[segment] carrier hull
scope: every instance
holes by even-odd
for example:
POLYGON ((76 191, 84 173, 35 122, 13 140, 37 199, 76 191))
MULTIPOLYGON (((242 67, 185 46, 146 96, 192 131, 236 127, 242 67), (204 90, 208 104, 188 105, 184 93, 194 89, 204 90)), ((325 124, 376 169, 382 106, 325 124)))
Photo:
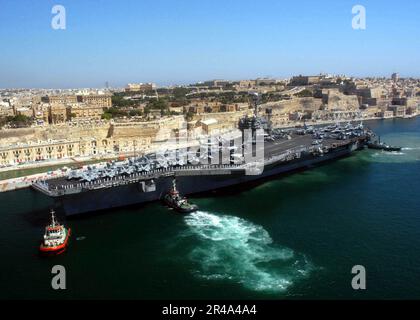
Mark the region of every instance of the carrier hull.
MULTIPOLYGON (((180 193, 184 195, 190 195, 207 192, 215 190, 268 179, 272 177, 279 176, 299 170, 303 170, 340 158, 348 156, 354 151, 361 148, 362 144, 358 142, 346 145, 323 155, 313 155, 309 154, 304 157, 284 163, 266 165, 262 173, 257 175, 247 175, 242 172, 232 172, 231 174, 213 175, 176 176, 180 193)), ((173 176, 162 176, 155 180, 155 191, 145 192, 140 184, 136 183, 79 193, 66 195, 56 198, 57 204, 62 207, 65 213, 69 216, 109 209, 135 205, 160 200, 170 189, 172 185, 173 176)))

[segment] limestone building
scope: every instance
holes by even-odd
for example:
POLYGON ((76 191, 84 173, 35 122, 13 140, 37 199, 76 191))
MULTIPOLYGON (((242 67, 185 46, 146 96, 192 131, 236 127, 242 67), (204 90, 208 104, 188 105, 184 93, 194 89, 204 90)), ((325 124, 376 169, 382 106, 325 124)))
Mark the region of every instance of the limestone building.
POLYGON ((156 89, 156 84, 152 83, 129 83, 125 89, 126 92, 143 92, 152 91, 156 89))
POLYGON ((108 108, 112 107, 112 100, 111 95, 105 94, 91 94, 89 95, 82 95, 77 97, 77 101, 84 104, 89 105, 95 106, 103 108, 108 108))
POLYGON ((70 120, 76 120, 87 119, 92 120, 101 119, 102 116, 104 112, 103 107, 99 105, 91 104, 93 105, 78 104, 74 105, 67 108, 67 118, 70 120))

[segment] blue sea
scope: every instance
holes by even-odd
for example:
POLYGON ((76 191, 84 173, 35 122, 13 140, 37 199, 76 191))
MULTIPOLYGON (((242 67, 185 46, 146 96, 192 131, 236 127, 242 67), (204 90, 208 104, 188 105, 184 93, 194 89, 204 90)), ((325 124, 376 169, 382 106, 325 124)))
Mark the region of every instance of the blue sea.
POLYGON ((388 153, 374 150, 365 150, 348 157, 311 170, 274 179, 254 187, 222 194, 209 194, 203 197, 195 197, 190 200, 199 205, 200 211, 186 216, 176 215, 158 203, 151 203, 137 208, 121 209, 70 219, 60 218, 73 232, 70 247, 64 255, 48 259, 39 257, 37 251, 48 216, 49 199, 29 189, 0 195, 0 249, 1 253, 0 274, 0 298, 5 299, 210 299, 420 299, 420 118, 373 121, 365 123, 387 143, 404 147, 401 152, 388 153), (66 270, 66 290, 53 290, 51 286, 51 270, 54 265, 63 265, 66 270), (356 264, 366 268, 366 290, 354 290, 351 285, 353 275, 351 271, 356 264))

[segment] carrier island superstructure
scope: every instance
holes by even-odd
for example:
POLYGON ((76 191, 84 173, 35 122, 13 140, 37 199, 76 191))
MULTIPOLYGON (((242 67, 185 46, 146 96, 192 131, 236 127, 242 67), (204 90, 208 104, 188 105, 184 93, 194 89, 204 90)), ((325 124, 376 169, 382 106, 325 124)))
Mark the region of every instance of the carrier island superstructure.
POLYGON ((176 149, 130 158, 123 161, 113 161, 105 164, 89 166, 83 169, 73 170, 63 177, 39 181, 33 184, 34 189, 56 200, 58 206, 62 207, 67 215, 72 215, 144 203, 161 199, 171 189, 173 178, 177 179, 177 186, 181 194, 187 195, 205 192, 260 180, 299 170, 307 169, 322 163, 350 155, 354 151, 362 149, 373 134, 360 123, 348 123, 344 125, 331 125, 320 127, 303 127, 280 130, 271 128, 269 116, 260 117, 256 110, 253 116, 242 118, 238 125, 241 133, 239 139, 231 139, 221 136, 206 141, 198 148, 190 147, 183 149, 176 149))

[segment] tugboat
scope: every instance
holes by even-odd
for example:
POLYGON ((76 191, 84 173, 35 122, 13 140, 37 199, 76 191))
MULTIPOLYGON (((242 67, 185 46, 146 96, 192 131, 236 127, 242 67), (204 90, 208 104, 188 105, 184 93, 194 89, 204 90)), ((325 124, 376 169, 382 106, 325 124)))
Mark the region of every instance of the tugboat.
POLYGON ((367 143, 368 148, 370 149, 381 150, 390 152, 397 151, 401 151, 402 149, 401 147, 391 146, 388 145, 380 141, 380 140, 379 136, 378 139, 372 141, 372 140, 367 143))
POLYGON ((199 208, 196 205, 188 203, 187 199, 181 197, 176 187, 176 179, 173 179, 173 184, 172 188, 169 193, 166 194, 163 199, 166 204, 167 205, 180 213, 190 213, 195 211, 199 208))
POLYGON ((56 221, 55 214, 54 210, 51 210, 51 223, 45 227, 45 233, 43 238, 43 242, 41 244, 39 248, 41 254, 46 254, 57 255, 62 253, 66 250, 71 232, 71 229, 67 229, 62 225, 56 221))
POLYGON ((397 151, 401 151, 403 149, 400 147, 390 146, 383 143, 369 143, 367 144, 369 149, 373 149, 386 151, 391 152, 397 151))

